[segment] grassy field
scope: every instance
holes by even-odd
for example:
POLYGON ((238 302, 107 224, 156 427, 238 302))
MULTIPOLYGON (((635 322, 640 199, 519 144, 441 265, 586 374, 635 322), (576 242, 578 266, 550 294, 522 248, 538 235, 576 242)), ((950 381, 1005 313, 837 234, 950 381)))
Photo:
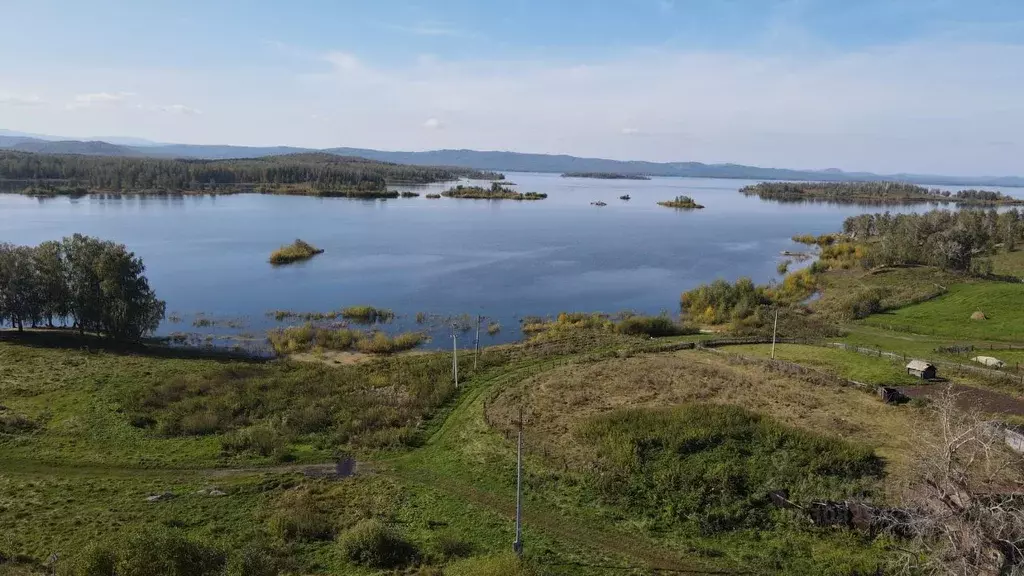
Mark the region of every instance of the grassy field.
POLYGON ((908 306, 887 313, 872 315, 863 321, 867 325, 894 329, 960 341, 1004 341, 1024 342, 1024 284, 979 281, 949 286, 949 292, 932 300, 908 306), (972 320, 971 315, 979 311, 985 314, 987 320, 972 320))
MULTIPOLYGON (((827 372, 846 379, 873 385, 895 385, 920 383, 918 379, 908 375, 903 364, 884 357, 880 358, 849 351, 819 346, 792 344, 781 344, 776 346, 776 358, 827 372)), ((771 345, 730 346, 727 352, 765 358, 770 357, 771 345)))
POLYGON ((1011 252, 1001 252, 992 258, 993 270, 994 274, 1013 276, 1024 278, 1024 250, 1019 249, 1011 252))
MULTIPOLYGON (((914 411, 883 406, 869 395, 840 387, 823 389, 810 401, 803 392, 810 384, 787 376, 761 374, 757 366, 705 352, 643 353, 666 342, 601 332, 541 336, 528 343, 484 350, 476 373, 464 366, 463 388, 450 388, 448 354, 426 354, 341 367, 283 361, 263 362, 65 349, 0 343, 0 555, 25 561, 18 569, 0 563, 0 574, 42 574, 46 558, 55 552, 69 562, 90 544, 117 541, 141 528, 167 530, 228 552, 228 563, 256 545, 262 557, 291 562, 289 570, 307 574, 371 574, 380 570, 351 560, 349 544, 369 521, 380 523, 409 546, 403 566, 422 566, 425 574, 509 573, 515 454, 509 421, 517 398, 536 397, 528 416, 525 522, 526 559, 536 574, 649 573, 650 569, 814 573, 825 557, 828 572, 845 575, 849 567, 871 567, 888 557, 885 539, 868 542, 850 533, 814 530, 764 509, 760 487, 748 494, 760 512, 748 518, 741 507, 729 513, 738 527, 704 531, 688 520, 601 495, 581 461, 597 440, 577 450, 576 426, 623 408, 730 406, 742 411, 736 434, 776 429, 796 447, 834 441, 851 447, 850 466, 876 452, 893 472, 899 471, 909 449, 894 439, 908 438, 914 411), (339 481, 304 474, 329 470, 341 454, 354 454, 359 462, 357 476, 339 481), (150 495, 172 494, 150 503, 150 495)), ((847 489, 885 491, 869 467, 861 479, 828 480, 829 496, 847 489)), ((730 458, 719 450, 706 457, 730 458)))

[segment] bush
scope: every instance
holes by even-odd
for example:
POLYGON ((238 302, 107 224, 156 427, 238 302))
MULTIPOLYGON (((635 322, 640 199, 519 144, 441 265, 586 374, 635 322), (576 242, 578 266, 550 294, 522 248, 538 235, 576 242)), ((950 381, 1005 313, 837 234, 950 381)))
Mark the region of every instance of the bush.
POLYGON ((461 539, 454 535, 450 534, 442 534, 436 541, 437 550, 440 556, 447 559, 454 558, 460 558, 469 556, 473 553, 474 547, 472 543, 461 539))
POLYGON ((377 569, 390 569, 410 564, 418 560, 419 554, 414 545, 407 541, 380 521, 373 519, 360 522, 343 534, 339 541, 339 546, 343 557, 355 564, 377 569))
MULTIPOLYGON (((124 576, 220 576, 225 568, 226 558, 222 552, 193 541, 169 529, 147 529, 128 535, 123 541, 116 554, 117 558, 115 569, 111 572, 80 572, 75 574, 82 576, 96 574, 124 576)), ((97 551, 88 557, 91 562, 87 567, 96 570, 105 570, 108 566, 110 552, 97 551)))
POLYGON ((107 546, 95 544, 88 547, 77 555, 71 557, 67 564, 62 564, 59 573, 63 576, 112 576, 115 572, 117 560, 117 554, 107 546))
POLYGON ((288 568, 287 563, 281 559, 275 550, 263 544, 256 543, 245 546, 240 553, 232 557, 228 565, 227 576, 278 576, 288 568))
POLYGON ((687 525, 706 535, 742 528, 770 528, 770 506, 764 496, 772 489, 790 489, 795 500, 841 499, 860 494, 876 485, 882 474, 882 461, 869 449, 785 426, 734 406, 688 405, 672 410, 625 410, 593 418, 580 431, 581 439, 595 447, 597 457, 594 469, 587 474, 586 482, 603 500, 644 517, 687 525))
POLYGON ((288 439, 272 427, 265 425, 259 425, 225 434, 221 440, 222 451, 227 454, 237 454, 245 452, 252 452, 265 457, 273 456, 284 459, 287 454, 288 439))
POLYGON ((677 324, 666 316, 631 316, 624 319, 615 325, 615 331, 622 334, 631 335, 644 335, 652 337, 664 337, 699 333, 699 328, 677 324))
POLYGON ((0 434, 8 434, 12 435, 28 433, 33 431, 40 427, 38 423, 26 417, 19 414, 9 413, 0 413, 0 434))
POLYGON ((307 490, 297 490, 288 493, 281 497, 277 509, 268 522, 272 533, 285 541, 306 541, 329 540, 333 538, 335 533, 335 527, 328 516, 321 510, 313 495, 307 490))

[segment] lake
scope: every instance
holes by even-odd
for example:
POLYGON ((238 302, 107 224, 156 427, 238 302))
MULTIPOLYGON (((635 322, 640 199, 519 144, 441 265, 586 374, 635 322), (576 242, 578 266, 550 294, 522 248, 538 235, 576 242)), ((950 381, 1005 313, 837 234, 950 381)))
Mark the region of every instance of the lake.
MULTIPOLYGON (((503 326, 501 334, 482 337, 483 345, 519 339, 518 320, 525 315, 551 315, 563 311, 677 313, 680 293, 704 282, 748 276, 760 283, 776 278, 782 250, 805 250, 789 239, 796 233, 818 234, 840 230, 844 218, 880 208, 823 204, 780 204, 738 194, 738 189, 754 181, 657 177, 648 181, 568 179, 555 174, 506 173, 518 190, 548 193, 548 199, 537 202, 405 199, 374 201, 262 195, 40 199, 0 194, 0 241, 30 245, 78 232, 123 243, 144 259, 151 284, 166 303, 169 316, 158 333, 188 332, 218 334, 245 332, 259 338, 266 329, 282 325, 265 314, 272 310, 327 311, 350 305, 368 304, 392 309, 400 315, 394 329, 416 329, 415 313, 484 315, 503 326), (267 264, 270 251, 299 237, 326 251, 308 262, 281 267, 267 264), (679 211, 655 205, 681 194, 692 196, 705 210, 679 211), (191 325, 199 313, 212 319, 233 320, 233 328, 196 329, 191 325), (595 201, 607 202, 605 208, 589 205, 595 201)), ((435 324, 433 346, 448 345, 447 330, 435 324)), ((424 194, 446 190, 451 184, 441 184, 408 188, 424 194)), ((890 211, 927 210, 926 206, 894 208, 890 211)), ((459 345, 471 344, 473 335, 467 332, 459 345)), ((1021 189, 1002 190, 1019 197, 1021 189)))

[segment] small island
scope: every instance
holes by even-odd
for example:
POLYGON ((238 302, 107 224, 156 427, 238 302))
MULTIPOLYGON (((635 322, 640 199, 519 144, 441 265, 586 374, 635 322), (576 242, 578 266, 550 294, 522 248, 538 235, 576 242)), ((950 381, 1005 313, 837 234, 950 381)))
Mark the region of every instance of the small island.
POLYGON ((270 257, 269 262, 274 265, 281 265, 310 259, 314 256, 323 253, 324 251, 300 239, 296 239, 291 245, 283 246, 272 253, 270 257))
POLYGON ((444 192, 441 195, 446 197, 460 199, 477 199, 498 200, 505 199, 521 201, 524 200, 541 200, 547 198, 547 194, 532 192, 522 193, 515 191, 503 186, 497 182, 494 182, 489 190, 481 187, 459 185, 444 192))
POLYGON ((425 197, 427 199, 440 199, 442 195, 434 193, 430 193, 432 194, 426 194, 425 197))
POLYGON ((602 201, 594 201, 596 202, 591 202, 591 205, 599 207, 602 207, 607 206, 607 203, 606 203, 602 201))
POLYGON ((651 177, 641 174, 619 173, 603 172, 569 172, 562 174, 562 178, 581 178, 602 179, 615 180, 619 179, 626 180, 651 180, 651 177))
POLYGON ((763 182, 741 188, 740 192, 747 196, 756 196, 764 200, 772 200, 780 202, 824 202, 879 205, 900 205, 930 203, 989 206, 998 205, 1024 205, 1024 199, 1015 198, 1000 192, 972 189, 953 192, 937 189, 932 189, 902 182, 881 181, 877 182, 763 182))
POLYGON ((631 198, 631 196, 627 194, 619 197, 620 200, 629 201, 631 198))
POLYGON ((671 208, 680 209, 703 209, 704 206, 696 203, 690 196, 680 195, 669 201, 662 201, 657 203, 658 205, 671 208))

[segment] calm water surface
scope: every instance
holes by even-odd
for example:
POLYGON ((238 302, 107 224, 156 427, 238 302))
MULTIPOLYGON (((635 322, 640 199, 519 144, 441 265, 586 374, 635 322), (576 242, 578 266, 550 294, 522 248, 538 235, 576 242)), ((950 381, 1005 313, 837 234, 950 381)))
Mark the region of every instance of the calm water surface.
MULTIPOLYGON (((783 250, 803 250, 789 239, 794 234, 838 231, 845 217, 879 208, 820 204, 783 205, 741 195, 736 190, 752 181, 707 179, 659 178, 648 181, 567 179, 551 174, 507 173, 520 191, 547 192, 550 198, 537 202, 405 199, 381 201, 250 195, 212 197, 37 199, 0 194, 0 241, 29 245, 79 232, 123 243, 144 259, 151 284, 180 322, 165 321, 159 332, 193 331, 192 320, 198 312, 214 318, 244 319, 246 331, 256 334, 279 324, 265 314, 271 310, 325 311, 362 303, 391 308, 403 316, 396 328, 413 328, 415 313, 484 315, 501 322, 504 331, 496 337, 484 337, 484 343, 518 339, 518 319, 525 315, 547 315, 565 311, 677 311, 680 292, 716 278, 752 277, 757 283, 773 279, 783 250), (270 251, 299 237, 326 250, 309 262, 275 268, 266 263, 270 251), (678 211, 657 206, 655 202, 687 194, 707 208, 699 211, 678 211), (593 201, 607 202, 605 207, 590 206, 593 201)), ((422 193, 446 189, 449 184, 415 188, 422 193)), ((433 345, 446 342, 438 329, 433 345)))

